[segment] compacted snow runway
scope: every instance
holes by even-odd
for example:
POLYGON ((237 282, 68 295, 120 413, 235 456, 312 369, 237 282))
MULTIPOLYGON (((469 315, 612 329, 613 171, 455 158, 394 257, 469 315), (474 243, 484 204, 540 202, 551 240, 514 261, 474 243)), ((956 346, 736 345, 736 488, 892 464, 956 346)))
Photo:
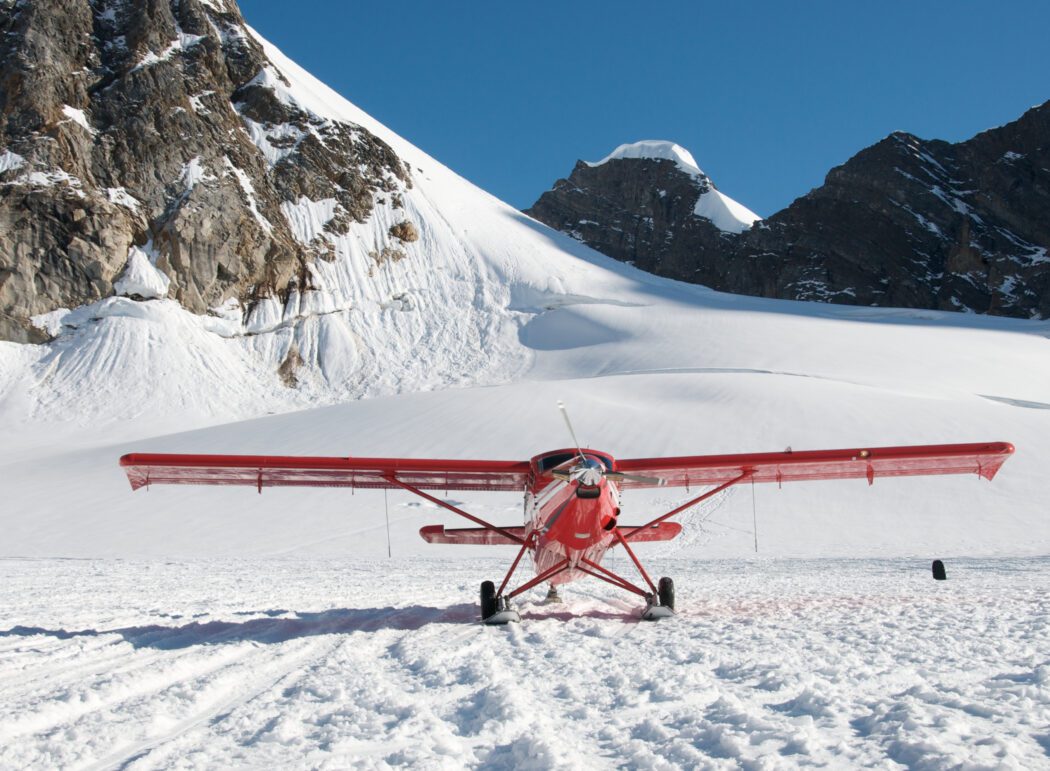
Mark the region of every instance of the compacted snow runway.
POLYGON ((499 629, 476 624, 476 588, 483 578, 499 578, 504 559, 425 559, 406 560, 225 560, 179 562, 0 560, 0 768, 318 767, 529 768, 870 766, 924 768, 1034 768, 1050 766, 1050 558, 949 560, 949 581, 936 583, 921 560, 651 560, 653 569, 677 579, 679 616, 654 624, 637 620, 638 602, 595 581, 565 587, 562 605, 542 605, 539 588, 522 603, 523 623, 499 629))

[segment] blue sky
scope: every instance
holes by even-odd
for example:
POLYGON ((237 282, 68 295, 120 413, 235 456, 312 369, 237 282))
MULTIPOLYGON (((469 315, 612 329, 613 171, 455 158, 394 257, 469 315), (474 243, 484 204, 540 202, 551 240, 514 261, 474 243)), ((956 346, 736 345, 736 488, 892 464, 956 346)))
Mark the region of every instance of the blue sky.
POLYGON ((688 148, 722 191, 766 217, 822 182, 827 170, 896 129, 955 142, 1016 118, 1026 109, 1050 99, 1050 3, 1043 0, 868 2, 809 0, 774 2, 547 2, 367 2, 239 0, 246 21, 295 60, 370 114, 468 179, 520 209, 528 206, 579 160, 598 160, 622 142, 668 138, 688 148))

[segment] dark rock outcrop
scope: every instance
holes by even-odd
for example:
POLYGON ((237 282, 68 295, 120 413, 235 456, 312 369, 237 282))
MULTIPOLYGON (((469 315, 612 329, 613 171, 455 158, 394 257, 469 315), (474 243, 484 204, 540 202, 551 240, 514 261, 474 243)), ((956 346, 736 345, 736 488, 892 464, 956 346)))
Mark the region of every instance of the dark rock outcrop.
POLYGON ((28 318, 61 307, 73 307, 111 295, 132 245, 149 246, 157 267, 171 279, 170 294, 192 311, 204 312, 232 295, 245 305, 309 280, 308 262, 328 254, 324 243, 302 243, 282 208, 306 200, 336 199, 335 215, 325 227, 336 234, 370 215, 377 194, 395 194, 411 184, 407 170, 388 145, 358 125, 319 118, 282 94, 283 76, 247 31, 233 0, 0 0, 0 339, 30 341, 42 339, 28 318))
POLYGON ((527 214, 582 241, 598 251, 653 273, 678 278, 688 275, 690 281, 711 285, 717 282, 730 270, 730 258, 723 239, 729 235, 707 219, 696 215, 694 210, 700 196, 708 193, 714 184, 702 173, 690 174, 670 159, 617 158, 594 166, 579 160, 568 179, 559 180, 551 191, 544 193, 527 214), (698 251, 706 255, 703 260, 695 259, 698 251))
POLYGON ((611 256, 659 274, 731 292, 761 296, 855 304, 956 310, 1022 317, 1050 318, 1050 101, 1025 113, 1020 119, 957 144, 923 140, 906 133, 895 133, 829 172, 825 184, 743 233, 723 233, 691 213, 697 183, 668 160, 621 159, 593 167, 579 162, 567 180, 560 180, 527 213, 611 256))

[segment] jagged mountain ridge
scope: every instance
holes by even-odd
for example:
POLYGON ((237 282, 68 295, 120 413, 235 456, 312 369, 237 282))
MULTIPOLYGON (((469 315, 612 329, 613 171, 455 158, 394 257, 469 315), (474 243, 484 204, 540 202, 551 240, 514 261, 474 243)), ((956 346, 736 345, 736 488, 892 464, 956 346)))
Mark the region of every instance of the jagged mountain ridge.
MULTIPOLYGON (((316 237, 323 230, 344 235, 350 223, 366 221, 380 199, 387 197, 397 206, 411 176, 389 145, 358 125, 312 114, 280 96, 274 86, 288 84, 247 30, 235 4, 221 0, 92 0, 10 0, 0 5, 0 116, 0 339, 38 341, 45 337, 30 317, 110 297, 133 246, 146 247, 155 267, 171 281, 169 295, 198 314, 234 298, 246 316, 260 299, 311 287, 313 260, 332 258, 332 244, 316 237), (302 229, 317 202, 326 202, 321 227, 302 229)), ((398 238, 374 245, 378 255, 397 248, 398 238)))
POLYGON ((1050 102, 1031 109, 1017 120, 955 145, 897 132, 830 171, 824 184, 744 233, 725 233, 691 210, 700 191, 698 184, 667 159, 620 159, 596 166, 579 162, 567 179, 558 181, 526 213, 612 256, 664 276, 705 284, 719 290, 759 296, 868 305, 956 310, 1028 318, 1050 318, 1050 219, 1050 102))

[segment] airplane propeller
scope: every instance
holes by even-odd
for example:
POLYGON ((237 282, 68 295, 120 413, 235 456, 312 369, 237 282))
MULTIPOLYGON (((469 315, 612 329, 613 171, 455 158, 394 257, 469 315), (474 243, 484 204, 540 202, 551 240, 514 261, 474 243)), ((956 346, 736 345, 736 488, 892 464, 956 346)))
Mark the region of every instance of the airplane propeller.
POLYGON ((641 475, 630 474, 622 472, 607 472, 603 475, 608 479, 615 481, 619 481, 623 480, 634 481, 644 484, 648 484, 658 486, 663 486, 667 483, 665 479, 658 477, 653 477, 641 475))
POLYGON ((587 461, 580 447, 580 444, 577 438, 568 415, 566 406, 563 401, 559 400, 557 404, 572 438, 573 442, 581 461, 587 461))
POLYGON ((587 485, 597 485, 601 477, 613 481, 630 481, 657 486, 663 486, 667 482, 662 478, 639 475, 607 470, 604 465, 585 456, 571 423, 566 406, 560 399, 557 403, 571 436, 581 462, 568 470, 553 470, 551 475, 564 481, 579 480, 587 485))

